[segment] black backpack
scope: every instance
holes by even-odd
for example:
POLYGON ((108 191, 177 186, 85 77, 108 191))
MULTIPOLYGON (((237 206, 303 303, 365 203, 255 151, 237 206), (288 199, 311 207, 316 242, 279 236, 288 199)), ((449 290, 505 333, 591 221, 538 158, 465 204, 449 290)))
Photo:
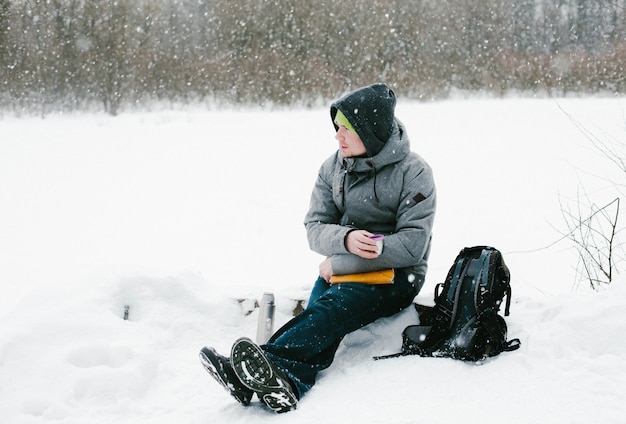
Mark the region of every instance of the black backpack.
POLYGON ((420 325, 407 326, 403 332, 402 351, 398 354, 374 357, 380 359, 409 355, 418 355, 426 357, 446 357, 468 361, 481 361, 505 351, 517 350, 520 346, 519 338, 507 341, 507 328, 504 318, 498 314, 501 304, 506 296, 505 316, 509 315, 511 298, 510 273, 498 249, 486 246, 476 246, 463 249, 458 255, 443 284, 438 284, 435 289, 435 307, 415 304, 420 318, 420 325))

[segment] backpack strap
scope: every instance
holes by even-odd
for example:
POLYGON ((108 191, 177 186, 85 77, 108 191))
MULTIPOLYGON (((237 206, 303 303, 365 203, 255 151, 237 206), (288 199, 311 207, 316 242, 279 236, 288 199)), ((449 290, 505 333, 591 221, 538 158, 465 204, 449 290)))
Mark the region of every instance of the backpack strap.
POLYGON ((506 342, 503 348, 503 351, 513 351, 519 349, 521 345, 521 342, 519 338, 515 338, 511 340, 506 342))
POLYGON ((376 360, 390 359, 405 356, 407 356, 411 354, 407 352, 400 352, 395 354, 383 355, 375 356, 374 355, 373 360, 378 361, 376 360))
POLYGON ((489 282, 489 270, 490 266, 491 250, 483 249, 477 261, 476 267, 472 277, 477 280, 474 289, 474 303, 476 312, 480 314, 479 305, 479 296, 488 288, 489 282))
POLYGON ((463 257, 465 258, 458 258, 455 265, 454 270, 449 276, 444 285, 438 284, 435 288, 435 297, 437 321, 441 324, 445 321, 448 330, 452 325, 458 309, 458 300, 461 293, 462 285, 464 279, 472 262, 471 258, 463 257), (439 290, 442 286, 445 292, 440 294, 439 290), (455 284, 454 288, 451 284, 455 284))
MULTIPOLYGON (((481 258, 485 255, 485 260, 482 266, 480 283, 477 288, 481 286, 487 288, 489 284, 488 277, 489 270, 491 266, 495 267, 494 273, 495 277, 493 278, 502 278, 502 280, 505 285, 505 289, 504 296, 506 299, 504 315, 509 317, 510 313, 511 297, 511 287, 509 279, 509 272, 504 262, 500 252, 493 248, 489 247, 483 247, 481 258)), ((478 297, 479 293, 478 290, 475 294, 476 305, 478 305, 478 297)))
POLYGON ((507 300, 506 300, 504 316, 509 316, 510 312, 511 298, 511 288, 510 284, 507 284, 506 288, 506 292, 505 295, 507 300))
POLYGON ((510 312, 511 298, 511 294, 510 275, 509 270, 505 263, 501 253, 494 249, 494 252, 497 252, 496 261, 496 270, 495 274, 497 278, 502 278, 502 281, 505 285, 505 291, 504 295, 506 298, 505 308, 504 315, 509 316, 510 312))
MULTIPOLYGON (((455 265, 454 271, 451 275, 449 281, 458 281, 464 264, 464 260, 458 259, 455 265)), ((441 295, 440 289, 444 288, 445 283, 438 283, 435 287, 435 291, 434 298, 435 302, 438 302, 441 295)), ((453 300, 454 299, 445 299, 452 303, 453 300)))

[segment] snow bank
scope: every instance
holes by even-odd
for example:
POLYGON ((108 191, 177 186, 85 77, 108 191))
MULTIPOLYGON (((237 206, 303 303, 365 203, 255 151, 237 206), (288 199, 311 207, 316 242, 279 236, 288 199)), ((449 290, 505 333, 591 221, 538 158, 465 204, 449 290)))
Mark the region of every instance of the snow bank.
POLYGON ((196 355, 204 344, 226 353, 235 338, 255 335, 257 311, 251 308, 264 291, 274 291, 277 302, 277 326, 288 320, 297 299, 306 299, 321 258, 308 251, 302 221, 318 165, 336 148, 326 110, 283 112, 252 111, 226 112, 185 111, 131 114, 115 118, 93 115, 55 116, 44 120, 4 118, 0 145, 0 269, 3 291, 0 307, 0 420, 9 423, 125 423, 288 422, 447 423, 463 418, 467 422, 622 423, 626 412, 624 388, 626 381, 626 291, 621 274, 610 288, 593 293, 576 280, 576 255, 566 241, 555 243, 562 228, 561 203, 573 201, 582 185, 599 205, 617 195, 612 182, 624 177, 593 149, 575 122, 608 139, 624 140, 621 100, 571 99, 442 102, 430 104, 399 104, 398 113, 407 126, 414 150, 425 156, 434 168, 439 192, 439 209, 428 281, 417 301, 431 303, 433 290, 462 246, 491 243, 502 250, 512 271, 513 297, 508 333, 522 340, 521 350, 501 355, 479 366, 446 359, 404 358, 373 362, 370 357, 399 350, 401 329, 418 319, 411 309, 346 336, 332 365, 293 413, 277 416, 257 404, 244 408, 234 402, 201 368, 196 355))

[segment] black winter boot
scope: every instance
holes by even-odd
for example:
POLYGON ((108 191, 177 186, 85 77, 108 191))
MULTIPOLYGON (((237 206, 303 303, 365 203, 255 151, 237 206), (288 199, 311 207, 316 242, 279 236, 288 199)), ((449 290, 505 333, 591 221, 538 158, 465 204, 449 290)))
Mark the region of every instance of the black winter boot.
POLYGON ((200 360, 203 366, 216 381, 223 386, 225 390, 239 402, 245 406, 249 404, 253 396, 254 392, 242 384, 233 369, 229 358, 219 355, 213 348, 205 347, 200 350, 200 360))

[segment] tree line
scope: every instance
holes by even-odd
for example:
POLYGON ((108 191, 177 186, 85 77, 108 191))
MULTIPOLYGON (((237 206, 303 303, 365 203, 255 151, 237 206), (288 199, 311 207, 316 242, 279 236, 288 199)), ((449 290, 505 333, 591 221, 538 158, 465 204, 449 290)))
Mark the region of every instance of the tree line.
POLYGON ((623 94, 626 90, 626 0, 357 0, 353 1, 307 0, 0 0, 0 108, 21 111, 78 110, 99 107, 113 114, 124 108, 144 105, 154 101, 184 103, 207 101, 220 104, 311 105, 331 99, 348 89, 378 81, 388 82, 404 97, 427 100, 444 98, 456 91, 489 93, 497 96, 512 92, 558 95, 600 93, 623 94))

